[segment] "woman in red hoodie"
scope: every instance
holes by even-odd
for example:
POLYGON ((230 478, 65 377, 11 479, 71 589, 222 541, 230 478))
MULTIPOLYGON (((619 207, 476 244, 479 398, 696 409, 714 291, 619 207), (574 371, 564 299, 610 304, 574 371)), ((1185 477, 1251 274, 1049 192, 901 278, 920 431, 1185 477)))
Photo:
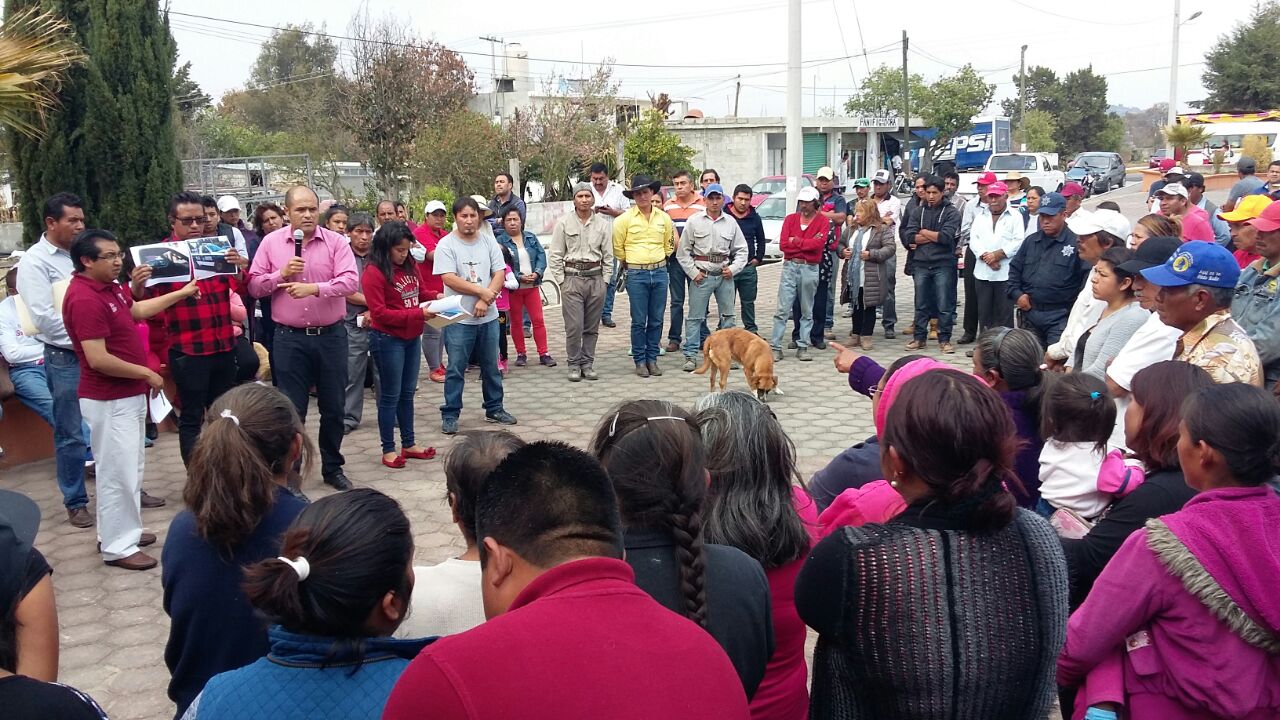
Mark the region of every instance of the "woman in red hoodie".
POLYGON ((413 403, 421 360, 421 338, 426 320, 435 316, 420 301, 421 284, 410 251, 414 238, 406 223, 393 221, 383 225, 374 236, 369 261, 362 276, 362 287, 370 313, 370 348, 380 379, 377 412, 384 466, 403 469, 406 459, 429 459, 435 456, 434 448, 416 446, 414 436, 413 403), (395 451, 394 430, 398 423, 400 429, 402 450, 398 455, 395 451))
MULTIPOLYGON (((1280 456, 1280 405, 1263 389, 1236 383, 1201 388, 1184 403, 1177 452, 1187 485, 1198 492, 1180 511, 1148 521, 1145 528, 1132 533, 1099 576, 1085 602, 1069 619, 1065 646, 1057 664, 1059 685, 1075 686, 1087 675, 1091 716, 1100 718, 1124 704, 1130 718, 1257 720, 1280 717, 1280 601, 1275 582, 1280 573, 1280 500, 1272 486, 1280 456), (1098 692, 1099 682, 1110 691, 1109 695, 1098 692)), ((1085 711, 1078 701, 1076 718, 1085 711)))

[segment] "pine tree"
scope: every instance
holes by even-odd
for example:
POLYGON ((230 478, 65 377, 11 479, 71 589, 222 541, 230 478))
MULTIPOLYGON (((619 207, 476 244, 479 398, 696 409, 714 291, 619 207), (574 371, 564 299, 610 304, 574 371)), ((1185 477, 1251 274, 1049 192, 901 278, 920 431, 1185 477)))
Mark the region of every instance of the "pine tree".
MULTIPOLYGON (((59 95, 61 106, 46 119, 49 132, 42 142, 13 138, 15 178, 18 182, 26 240, 32 243, 42 231, 41 205, 45 197, 65 189, 84 198, 88 225, 112 230, 126 243, 152 242, 166 231, 167 198, 181 186, 181 170, 175 153, 173 83, 176 49, 156 0, 45 0, 70 20, 89 60, 71 76, 59 95)), ((8 0, 6 11, 31 4, 30 0, 8 0)))

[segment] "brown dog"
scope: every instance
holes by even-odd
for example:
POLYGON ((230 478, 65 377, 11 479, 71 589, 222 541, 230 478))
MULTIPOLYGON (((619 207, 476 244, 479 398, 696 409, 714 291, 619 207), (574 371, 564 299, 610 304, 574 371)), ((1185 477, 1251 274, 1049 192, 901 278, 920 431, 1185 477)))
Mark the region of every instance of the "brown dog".
POLYGON ((777 386, 777 377, 774 372, 772 351, 767 341, 744 329, 738 328, 729 328, 713 332, 704 343, 704 360, 702 366, 693 372, 704 374, 710 369, 710 389, 714 391, 719 374, 719 390, 725 391, 732 361, 737 360, 741 365, 749 387, 762 401, 768 392, 775 390, 777 386))

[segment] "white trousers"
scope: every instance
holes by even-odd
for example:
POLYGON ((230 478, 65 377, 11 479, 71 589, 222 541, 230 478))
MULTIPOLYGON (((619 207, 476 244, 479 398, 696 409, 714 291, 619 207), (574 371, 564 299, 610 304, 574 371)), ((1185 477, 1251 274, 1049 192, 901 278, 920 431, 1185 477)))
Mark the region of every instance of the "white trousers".
POLYGON ((137 552, 142 530, 140 495, 145 463, 144 448, 145 422, 147 411, 147 396, 142 394, 122 399, 103 401, 81 398, 79 402, 83 418, 89 424, 92 448, 96 466, 97 510, 96 514, 98 535, 104 561, 120 560, 137 552))

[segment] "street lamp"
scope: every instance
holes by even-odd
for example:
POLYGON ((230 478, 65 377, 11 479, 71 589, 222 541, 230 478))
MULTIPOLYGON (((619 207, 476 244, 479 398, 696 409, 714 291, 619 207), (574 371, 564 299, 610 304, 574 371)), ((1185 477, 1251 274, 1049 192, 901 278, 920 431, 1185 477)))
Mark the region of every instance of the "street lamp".
MULTIPOLYGON (((1177 85, 1179 42, 1179 34, 1180 26, 1196 19, 1203 13, 1198 10, 1184 21, 1180 21, 1180 0, 1175 0, 1174 7, 1172 43, 1172 55, 1170 71, 1170 86, 1167 119, 1167 126, 1171 127, 1176 123, 1177 107, 1177 85)), ((1174 154, 1172 144, 1166 136, 1166 156, 1172 158, 1174 154)))

